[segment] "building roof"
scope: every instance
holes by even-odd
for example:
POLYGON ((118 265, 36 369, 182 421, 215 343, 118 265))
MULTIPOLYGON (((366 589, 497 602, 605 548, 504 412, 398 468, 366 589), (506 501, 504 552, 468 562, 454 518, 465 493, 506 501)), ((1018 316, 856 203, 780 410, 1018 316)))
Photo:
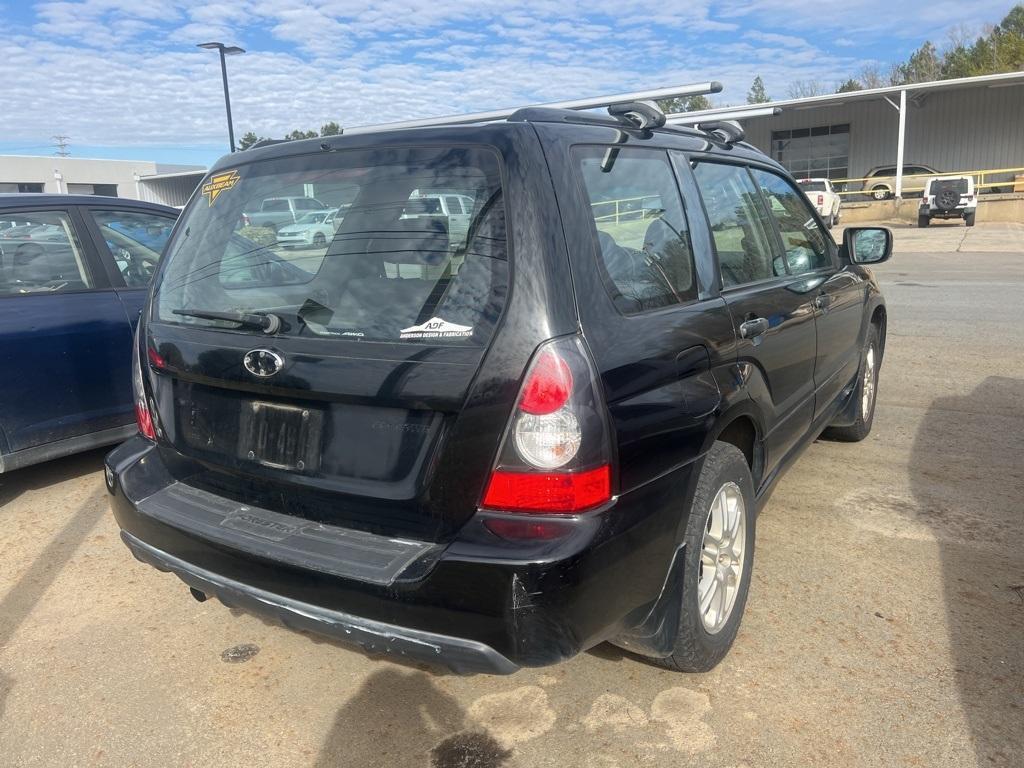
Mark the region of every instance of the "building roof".
POLYGON ((207 169, 203 167, 197 167, 193 170, 189 170, 142 175, 138 176, 140 181, 149 181, 176 178, 189 177, 201 177, 206 174, 207 169))
POLYGON ((837 106, 850 102, 882 99, 906 89, 908 97, 922 96, 930 92, 976 87, 997 88, 1016 86, 1024 86, 1024 71, 917 83, 809 97, 775 101, 761 105, 744 104, 728 107, 720 107, 686 113, 687 117, 713 116, 717 119, 729 119, 730 113, 750 110, 752 106, 779 107, 786 109, 804 109, 837 106))

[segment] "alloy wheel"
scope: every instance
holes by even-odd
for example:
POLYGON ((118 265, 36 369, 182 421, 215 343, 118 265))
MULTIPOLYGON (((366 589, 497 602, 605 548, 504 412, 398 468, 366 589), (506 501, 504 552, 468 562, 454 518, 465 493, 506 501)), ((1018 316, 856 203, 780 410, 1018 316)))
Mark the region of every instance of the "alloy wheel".
POLYGON ((704 628, 709 634, 717 634, 728 621, 736 601, 744 571, 745 549, 745 506, 742 492, 736 483, 729 481, 720 488, 710 506, 703 537, 697 589, 699 610, 704 628))

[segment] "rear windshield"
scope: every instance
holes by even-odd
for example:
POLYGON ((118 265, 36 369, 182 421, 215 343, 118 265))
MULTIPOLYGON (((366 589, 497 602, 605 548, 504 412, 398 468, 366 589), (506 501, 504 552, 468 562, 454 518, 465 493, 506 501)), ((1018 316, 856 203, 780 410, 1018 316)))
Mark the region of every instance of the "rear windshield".
POLYGON ((930 183, 930 194, 936 194, 942 189, 947 188, 952 189, 962 194, 968 194, 968 179, 964 178, 958 178, 954 179, 933 179, 930 183))
POLYGON ((470 345, 486 343, 495 328, 508 288, 508 261, 503 197, 497 155, 483 148, 387 148, 353 150, 268 160, 213 174, 204 181, 202 192, 185 213, 155 289, 154 313, 163 322, 261 333, 260 329, 227 320, 196 316, 204 312, 271 314, 282 320, 280 333, 299 336, 408 343, 470 345), (275 222, 249 217, 247 211, 266 211, 265 200, 293 195, 306 196, 337 210, 326 232, 320 230, 304 244, 278 243, 275 222), (435 203, 443 193, 460 194, 470 215, 447 217, 435 203))
POLYGON ((821 192, 826 191, 826 187, 824 182, 820 181, 803 180, 798 182, 801 188, 806 191, 821 192))

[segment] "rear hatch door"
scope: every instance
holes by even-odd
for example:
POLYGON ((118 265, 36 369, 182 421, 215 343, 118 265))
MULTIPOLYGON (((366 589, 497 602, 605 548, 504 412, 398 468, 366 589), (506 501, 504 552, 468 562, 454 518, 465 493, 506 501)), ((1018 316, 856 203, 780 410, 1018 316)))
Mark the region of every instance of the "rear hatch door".
POLYGON ((449 439, 503 312, 509 281, 503 193, 497 153, 484 147, 388 148, 287 156, 212 175, 178 227, 155 288, 146 334, 150 382, 165 462, 179 481, 242 503, 322 523, 427 540, 447 539, 473 510, 473 504, 440 504, 452 485, 478 487, 485 479, 459 476, 459 452, 480 447, 449 439), (259 209, 265 198, 304 195, 340 209, 333 234, 324 245, 290 250, 278 244, 273 229, 247 225, 242 211, 259 209), (472 201, 469 226, 452 227, 446 216, 422 211, 417 199, 451 193, 472 201))

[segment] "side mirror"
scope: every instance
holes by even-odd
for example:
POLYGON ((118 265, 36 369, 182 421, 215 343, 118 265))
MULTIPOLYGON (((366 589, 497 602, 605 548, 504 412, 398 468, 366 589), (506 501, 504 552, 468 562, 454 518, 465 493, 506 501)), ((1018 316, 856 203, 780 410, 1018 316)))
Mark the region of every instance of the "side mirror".
POLYGON ((877 264, 888 260, 892 256, 893 236, 890 229, 879 227, 850 227, 845 230, 843 234, 842 256, 854 263, 861 264, 877 264))

